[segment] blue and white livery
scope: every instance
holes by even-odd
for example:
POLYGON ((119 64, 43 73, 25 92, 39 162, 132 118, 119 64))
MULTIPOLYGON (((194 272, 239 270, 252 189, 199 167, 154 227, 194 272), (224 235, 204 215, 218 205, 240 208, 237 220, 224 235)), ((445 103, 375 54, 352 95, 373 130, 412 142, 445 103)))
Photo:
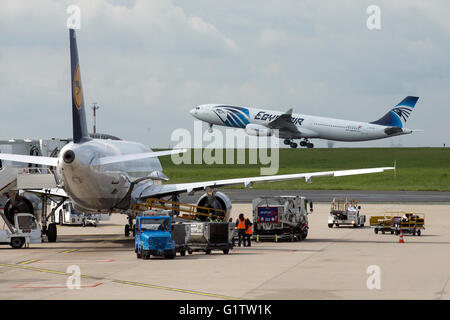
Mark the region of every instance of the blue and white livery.
POLYGON ((371 122, 363 122, 337 119, 298 114, 293 114, 291 109, 284 113, 279 111, 220 104, 206 104, 195 107, 190 112, 194 117, 208 123, 211 129, 215 125, 244 129, 249 135, 262 136, 274 135, 284 140, 285 144, 295 148, 299 145, 292 140, 301 139, 300 146, 312 148, 313 144, 308 141, 313 138, 340 141, 366 141, 413 133, 413 131, 404 127, 419 98, 414 96, 408 96, 378 120, 371 122))

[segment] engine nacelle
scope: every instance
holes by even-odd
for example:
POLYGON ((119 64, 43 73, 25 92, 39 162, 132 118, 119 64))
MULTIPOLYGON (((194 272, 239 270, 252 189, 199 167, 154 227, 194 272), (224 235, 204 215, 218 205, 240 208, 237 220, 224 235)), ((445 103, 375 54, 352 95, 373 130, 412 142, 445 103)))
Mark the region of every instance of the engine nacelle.
POLYGON ((248 135, 257 136, 271 136, 272 134, 272 130, 262 125, 254 124, 248 124, 245 129, 245 130, 248 135))
POLYGON ((15 214, 20 213, 30 213, 34 215, 36 215, 35 205, 33 203, 30 199, 26 198, 27 197, 17 195, 13 198, 8 199, 4 207, 4 213, 9 222, 13 225, 15 224, 14 220, 15 214))
MULTIPOLYGON (((231 201, 226 194, 216 191, 209 195, 206 193, 201 196, 197 202, 197 206, 205 207, 215 209, 225 210, 225 217, 222 212, 215 212, 212 210, 213 215, 223 216, 223 222, 227 222, 230 216, 230 212, 232 207, 231 201)), ((203 215, 198 215, 199 219, 204 221, 207 217, 203 215)), ((198 213, 207 213, 207 210, 197 209, 198 213)))

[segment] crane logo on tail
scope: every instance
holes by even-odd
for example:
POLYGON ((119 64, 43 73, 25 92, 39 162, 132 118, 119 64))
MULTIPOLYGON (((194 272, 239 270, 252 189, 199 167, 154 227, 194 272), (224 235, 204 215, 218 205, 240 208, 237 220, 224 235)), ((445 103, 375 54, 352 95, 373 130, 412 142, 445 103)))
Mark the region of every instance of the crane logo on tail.
POLYGON ((73 99, 75 106, 77 110, 81 110, 83 96, 82 95, 81 80, 80 75, 79 64, 77 64, 76 67, 73 80, 73 99))

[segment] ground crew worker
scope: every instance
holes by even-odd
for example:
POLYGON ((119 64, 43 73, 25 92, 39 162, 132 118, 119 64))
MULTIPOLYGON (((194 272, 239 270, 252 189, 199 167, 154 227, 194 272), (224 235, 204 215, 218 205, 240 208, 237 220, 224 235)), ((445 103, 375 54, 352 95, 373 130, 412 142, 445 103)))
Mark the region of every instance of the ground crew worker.
MULTIPOLYGON (((253 231, 252 226, 252 222, 247 218, 245 221, 245 227, 246 225, 245 234, 245 239, 247 243, 247 246, 251 246, 251 238, 253 231)), ((244 247, 245 245, 245 240, 244 242, 244 247)))
POLYGON ((214 222, 214 218, 212 213, 210 211, 209 215, 206 220, 208 222, 214 222))
POLYGON ((238 245, 240 248, 241 244, 241 241, 243 241, 245 247, 245 221, 244 214, 240 212, 239 217, 236 221, 236 228, 238 231, 238 245))

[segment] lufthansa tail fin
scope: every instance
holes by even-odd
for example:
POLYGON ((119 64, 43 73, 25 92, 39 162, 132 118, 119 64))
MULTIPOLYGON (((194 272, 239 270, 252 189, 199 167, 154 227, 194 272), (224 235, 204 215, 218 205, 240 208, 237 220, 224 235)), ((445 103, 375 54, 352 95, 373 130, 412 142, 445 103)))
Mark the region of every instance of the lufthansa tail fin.
POLYGON ((71 67, 71 76, 72 98, 72 109, 73 131, 73 143, 81 143, 85 141, 90 140, 89 135, 87 128, 86 116, 82 86, 81 80, 81 76, 77 46, 76 38, 76 34, 74 29, 69 29, 70 45, 71 67))
POLYGON ((383 117, 371 123, 385 126, 403 128, 403 127, 412 111, 413 111, 416 104, 419 98, 420 97, 408 96, 405 98, 392 109, 386 113, 383 117))

